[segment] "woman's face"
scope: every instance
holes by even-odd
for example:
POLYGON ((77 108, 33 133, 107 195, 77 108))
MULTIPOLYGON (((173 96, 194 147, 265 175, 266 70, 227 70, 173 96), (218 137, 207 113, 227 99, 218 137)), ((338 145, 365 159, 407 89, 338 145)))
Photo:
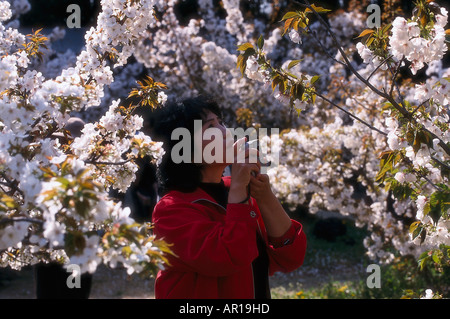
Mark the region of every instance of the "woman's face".
POLYGON ((234 140, 230 132, 223 123, 221 118, 211 111, 207 110, 202 120, 202 140, 203 162, 210 164, 212 160, 216 164, 231 164, 227 158, 227 153, 232 152, 234 140), (216 141, 217 138, 221 138, 220 142, 216 141), (211 158, 209 161, 207 157, 211 158))

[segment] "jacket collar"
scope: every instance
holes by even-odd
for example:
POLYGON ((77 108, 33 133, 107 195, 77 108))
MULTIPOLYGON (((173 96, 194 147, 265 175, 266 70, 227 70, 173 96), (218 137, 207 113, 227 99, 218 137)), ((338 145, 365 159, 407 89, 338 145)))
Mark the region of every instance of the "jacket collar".
MULTIPOLYGON (((226 207, 224 207, 217 203, 217 201, 205 191, 202 188, 198 187, 195 191, 188 193, 181 192, 177 191, 171 191, 164 196, 163 197, 172 195, 176 195, 174 197, 181 199, 182 201, 186 201, 192 203, 201 201, 205 201, 210 202, 220 207, 223 207, 226 211, 226 207)), ((225 187, 230 188, 231 180, 230 176, 226 176, 221 178, 224 182, 225 187)))

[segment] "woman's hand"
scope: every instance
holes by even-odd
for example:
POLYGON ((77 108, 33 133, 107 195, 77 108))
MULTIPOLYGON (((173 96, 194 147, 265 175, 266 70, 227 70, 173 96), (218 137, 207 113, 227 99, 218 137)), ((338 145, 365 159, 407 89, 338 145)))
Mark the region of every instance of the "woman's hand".
POLYGON ((228 200, 229 203, 240 203, 246 199, 248 195, 247 187, 249 184, 251 178, 259 173, 261 167, 260 163, 256 159, 256 164, 253 158, 257 159, 258 151, 252 148, 243 148, 245 144, 246 138, 241 138, 234 145, 234 161, 231 170, 231 182, 228 200))
POLYGON ((265 174, 259 174, 254 177, 252 176, 250 180, 250 191, 251 195, 256 201, 264 221, 268 235, 274 237, 280 237, 288 231, 292 224, 292 223, 290 218, 272 191, 270 183, 269 176, 265 174))
POLYGON ((256 200, 258 204, 265 202, 263 201, 269 199, 270 196, 274 196, 271 189, 269 177, 267 174, 259 174, 259 173, 255 176, 251 176, 250 181, 250 195, 256 200))

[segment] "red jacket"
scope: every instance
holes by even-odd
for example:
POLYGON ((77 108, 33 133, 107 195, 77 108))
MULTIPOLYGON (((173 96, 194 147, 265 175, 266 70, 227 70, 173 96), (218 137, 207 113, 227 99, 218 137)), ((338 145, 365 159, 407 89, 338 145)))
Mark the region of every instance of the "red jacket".
MULTIPOLYGON (((228 204, 226 209, 218 204, 212 197, 200 188, 191 193, 172 191, 160 199, 153 212, 154 231, 157 239, 163 239, 167 242, 173 244, 172 250, 177 257, 169 256, 170 265, 158 273, 155 284, 155 298, 187 298, 223 298, 230 299, 241 298, 250 299, 254 297, 252 262, 258 255, 256 232, 260 232, 266 243, 269 260, 269 276, 277 271, 288 272, 296 269, 303 263, 306 247, 306 238, 301 224, 294 220, 289 231, 282 238, 268 238, 261 215, 255 200, 252 197, 252 205, 244 204, 228 204)), ((225 186, 229 187, 231 178, 224 178, 225 186)))

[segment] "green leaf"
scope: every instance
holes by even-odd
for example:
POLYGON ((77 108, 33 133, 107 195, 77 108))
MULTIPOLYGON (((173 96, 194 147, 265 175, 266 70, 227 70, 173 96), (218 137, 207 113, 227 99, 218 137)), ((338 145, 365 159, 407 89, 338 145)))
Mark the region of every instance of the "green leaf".
POLYGON ((392 103, 388 102, 385 102, 382 107, 381 110, 383 111, 387 111, 393 108, 393 107, 392 103))
POLYGON ((292 18, 296 17, 300 17, 299 13, 297 12, 290 11, 292 12, 287 12, 283 17, 281 20, 282 21, 292 18))
POLYGON ((63 177, 59 177, 55 179, 57 180, 55 181, 57 181, 63 185, 65 187, 67 187, 69 184, 70 183, 69 180, 63 177))
POLYGON ((428 259, 428 257, 424 257, 424 258, 419 259, 419 264, 420 270, 423 270, 425 266, 426 262, 428 259))
POLYGON ((373 29, 366 29, 356 38, 361 38, 367 35, 372 34, 375 32, 373 29))
POLYGON ((407 184, 403 184, 399 183, 396 181, 392 181, 391 188, 393 194, 395 198, 401 201, 404 200, 409 199, 412 193, 413 193, 413 189, 408 186, 407 184))
POLYGON ((410 225, 409 232, 412 233, 421 225, 421 221, 416 221, 414 222, 410 225))
POLYGON ((437 253, 435 252, 434 254, 433 252, 432 259, 436 264, 441 264, 441 261, 437 253))
POLYGON ((272 89, 274 92, 275 88, 279 85, 279 83, 283 81, 282 77, 277 74, 278 75, 275 75, 272 79, 272 89))
POLYGON ((296 17, 296 19, 292 18, 290 18, 286 20, 284 26, 282 35, 284 36, 289 30, 291 28, 291 24, 293 24, 296 20, 297 22, 296 21, 297 25, 298 28, 298 22, 296 17))
POLYGON ((280 93, 284 94, 286 90, 288 82, 286 82, 288 81, 283 79, 279 84, 278 86, 279 88, 280 93))
POLYGON ((302 100, 302 97, 305 91, 305 88, 301 82, 297 82, 297 83, 293 85, 291 91, 293 98, 298 98, 296 99, 302 100))
POLYGON ((369 47, 370 47, 373 42, 374 42, 375 38, 373 37, 369 37, 366 42, 366 46, 369 47))
POLYGON ((289 69, 293 68, 294 67, 299 64, 302 60, 302 59, 298 60, 294 60, 289 63, 288 68, 289 69))
MULTIPOLYGON (((300 20, 298 21, 298 25, 300 28, 305 29, 307 26, 309 21, 306 17, 305 20, 300 20)), ((298 29, 298 28, 299 27, 295 28, 298 29)))
POLYGON ((426 235, 426 230, 422 223, 419 221, 415 221, 417 222, 413 222, 410 226, 410 228, 409 230, 412 235, 412 239, 414 239, 420 236, 421 242, 422 244, 425 239, 426 235))
POLYGON ((80 200, 75 202, 75 209, 77 213, 78 214, 83 217, 87 217, 88 214, 91 209, 91 206, 88 200, 80 200))
POLYGON ((85 237, 84 237, 82 232, 78 231, 73 231, 71 232, 67 232, 64 236, 64 238, 65 250, 69 257, 81 254, 86 246, 86 242, 85 237))
POLYGON ((427 228, 422 227, 419 236, 420 234, 420 244, 421 244, 425 241, 427 232, 426 229, 427 228))
POLYGON ((441 209, 440 205, 435 205, 437 206, 430 205, 430 210, 428 214, 436 225, 437 223, 441 217, 441 209))
POLYGON ((430 208, 428 214, 432 219, 435 224, 437 224, 437 223, 441 217, 442 216, 450 209, 450 193, 446 192, 436 191, 431 196, 429 202, 430 208))
MULTIPOLYGON (((322 7, 318 7, 313 4, 311 6, 313 10, 317 12, 318 13, 330 12, 331 11, 330 9, 326 9, 322 7)), ((311 9, 307 8, 306 9, 304 12, 307 13, 314 12, 311 9)))
POLYGON ((244 51, 244 52, 248 50, 249 49, 254 49, 254 46, 250 43, 245 43, 243 44, 238 46, 237 51, 244 51))
POLYGON ((237 59, 237 68, 240 69, 242 75, 244 75, 248 58, 253 55, 256 54, 256 50, 254 48, 249 42, 238 47, 238 50, 242 49, 246 49, 244 51, 244 53, 240 54, 237 59))
POLYGON ((264 39, 262 35, 261 35, 258 40, 257 43, 257 45, 259 49, 263 49, 264 45, 264 39))
POLYGON ((320 76, 321 75, 315 75, 317 76, 313 76, 310 83, 312 87, 318 80, 319 80, 320 76))
POLYGON ((390 23, 386 25, 382 28, 382 33, 387 33, 390 28, 392 27, 392 23, 390 23))
POLYGON ((380 182, 384 181, 386 173, 391 170, 393 169, 393 162, 396 155, 396 151, 385 151, 387 152, 383 152, 380 156, 380 169, 376 177, 376 182, 380 182))

